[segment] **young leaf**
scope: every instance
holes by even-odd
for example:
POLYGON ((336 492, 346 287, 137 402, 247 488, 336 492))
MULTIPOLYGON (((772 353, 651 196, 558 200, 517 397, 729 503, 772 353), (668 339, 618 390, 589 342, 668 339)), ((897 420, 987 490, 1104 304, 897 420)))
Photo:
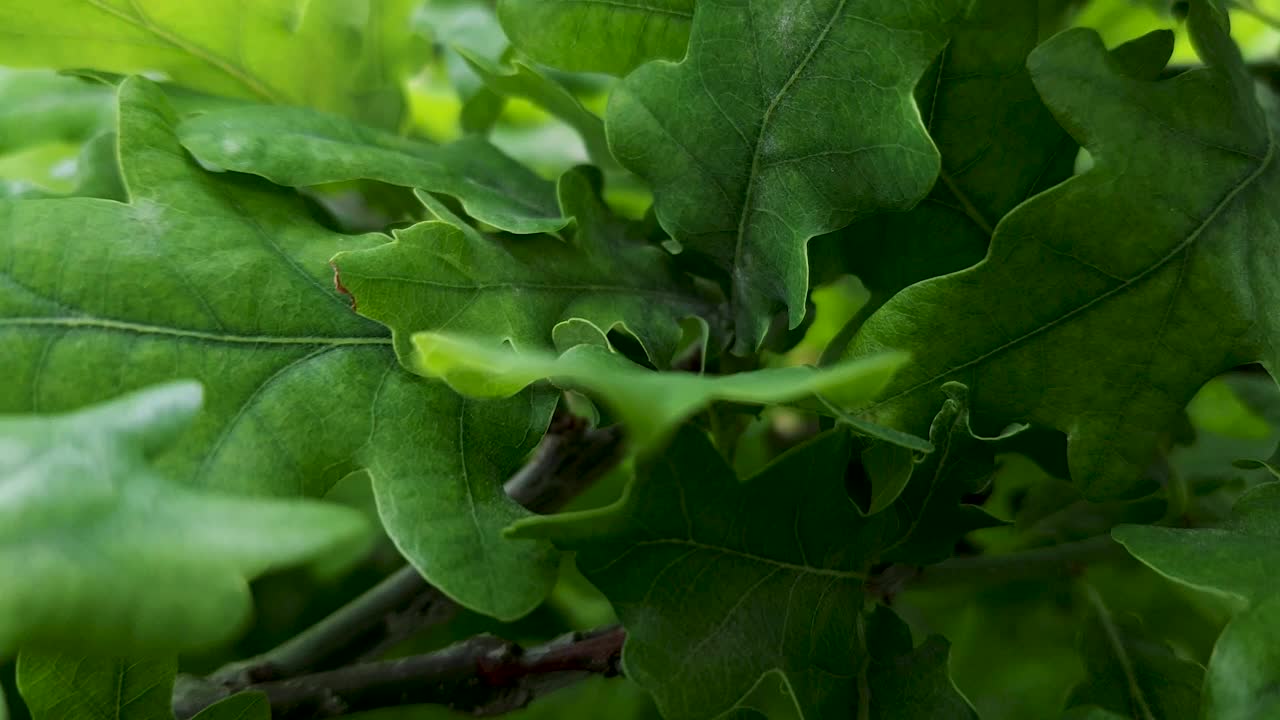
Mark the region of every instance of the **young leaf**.
POLYGON ((1145 637, 1139 629, 1125 626, 1118 622, 1091 585, 1088 589, 1097 614, 1082 636, 1082 650, 1088 677, 1071 692, 1067 706, 1094 706, 1144 720, 1193 720, 1199 716, 1200 692, 1205 670, 1199 665, 1179 658, 1164 643, 1145 637))
POLYGON ((609 150, 602 120, 587 110, 577 98, 563 86, 542 74, 525 62, 513 61, 509 71, 472 52, 459 47, 458 52, 471 68, 493 92, 506 97, 523 97, 538 105, 574 129, 581 137, 592 160, 602 167, 617 167, 609 150))
POLYGON ((681 338, 680 319, 709 313, 709 307, 676 271, 669 255, 644 237, 633 224, 613 216, 600 196, 600 172, 584 167, 567 172, 557 185, 562 209, 577 222, 570 243, 551 236, 505 238, 477 233, 443 223, 422 223, 394 233, 395 241, 372 249, 339 254, 333 259, 343 287, 354 296, 358 312, 391 327, 402 359, 408 360, 410 334, 422 331, 451 331, 509 341, 520 350, 551 347, 553 326, 571 318, 582 318, 604 329, 621 328, 638 340, 655 366, 668 366, 681 338))
POLYGON ((1256 230, 1272 225, 1271 188, 1279 180, 1271 135, 1222 16, 1203 1, 1192 4, 1189 25, 1209 66, 1160 82, 1131 76, 1107 53, 1092 30, 1068 30, 1036 49, 1029 62, 1037 88, 1062 123, 1089 149, 1096 163, 1090 171, 1024 203, 1000 223, 988 258, 973 269, 920 283, 904 290, 868 321, 851 349, 852 356, 892 349, 912 350, 915 362, 895 380, 886 397, 865 416, 912 432, 927 423, 936 386, 953 379, 971 387, 974 415, 985 427, 1026 420, 1068 432, 1071 475, 1090 499, 1136 496, 1152 489, 1141 480, 1169 428, 1199 386, 1226 368, 1257 360, 1275 361, 1276 314, 1266 311, 1280 291, 1275 237, 1256 230))
POLYGON ((1185 529, 1123 524, 1112 531, 1112 535, 1136 558, 1172 580, 1191 587, 1241 598, 1251 603, 1256 603, 1280 592, 1275 579, 1275 568, 1280 567, 1280 489, 1280 483, 1267 483, 1248 492, 1236 503, 1231 520, 1222 528, 1185 529))
POLYGON ((173 81, 205 92, 289 105, 305 105, 357 117, 381 126, 395 127, 403 110, 399 77, 409 42, 409 17, 413 0, 384 0, 373 5, 355 6, 344 0, 315 0, 303 4, 292 0, 256 0, 250 4, 224 0, 213 0, 194 5, 184 0, 104 0, 88 3, 79 0, 6 0, 0 8, 0 27, 6 28, 6 40, 0 47, 0 65, 64 69, 89 68, 118 73, 162 72, 173 81))
POLYGON ((684 55, 694 14, 695 0, 498 0, 499 18, 508 37, 516 47, 538 62, 564 70, 625 75, 643 63, 656 59, 678 59, 684 55))
POLYGON ((195 715, 192 720, 271 720, 271 709, 269 700, 266 695, 260 692, 242 692, 217 702, 195 715))
POLYGON ((183 121, 178 130, 183 145, 203 162, 221 169, 260 175, 277 184, 298 187, 360 179, 367 179, 455 196, 470 216, 498 228, 517 233, 556 232, 569 222, 561 216, 553 186, 479 137, 470 137, 445 145, 435 145, 383 132, 331 115, 300 108, 247 106, 199 114, 183 121))
POLYGON ((386 236, 341 236, 310 222, 298 198, 251 177, 207 174, 184 154, 174 132, 175 118, 159 88, 147 81, 133 78, 120 86, 120 154, 131 201, 127 204, 84 199, 0 202, 0 342, 11 370, 0 388, 0 412, 38 412, 71 408, 102 399, 105 394, 185 376, 200 380, 209 391, 209 405, 159 468, 191 485, 260 494, 320 496, 351 471, 369 469, 384 525, 403 554, 434 584, 467 607, 511 620, 538 605, 555 580, 557 560, 547 544, 506 542, 497 531, 526 512, 503 494, 500 485, 521 463, 545 430, 555 399, 546 393, 526 393, 501 402, 476 402, 400 370, 383 328, 352 313, 347 300, 334 290, 328 259, 338 250, 378 246, 386 236))
POLYGON ((423 332, 413 337, 417 354, 413 359, 415 369, 429 377, 439 377, 463 394, 478 397, 506 397, 541 379, 551 379, 599 398, 620 415, 633 447, 642 452, 652 449, 683 420, 715 401, 769 405, 820 394, 830 396, 847 405, 863 404, 874 398, 889 376, 906 361, 904 356, 887 355, 834 366, 820 371, 806 367, 775 368, 722 376, 712 376, 678 372, 653 372, 600 345, 579 343, 560 355, 535 351, 519 353, 460 336, 423 332))
POLYGON ((1280 716, 1280 698, 1275 691, 1280 685, 1280 597, 1274 597, 1237 616, 1227 627, 1219 638, 1209 662, 1204 687, 1204 720, 1249 720, 1280 716))
POLYGON ((192 382, 159 387, 66 415, 0 416, 0 497, 0 576, 16 578, 0 597, 0 655, 24 647, 55 647, 121 653, 206 649, 240 631, 252 608, 246 581, 271 570, 310 561, 347 546, 362 545, 368 529, 357 511, 307 500, 251 499, 186 488, 155 472, 148 460, 167 448, 200 408, 202 391, 192 382))
POLYGON ((972 717, 972 713, 929 713, 962 706, 952 701, 953 689, 936 691, 947 679, 907 683, 890 668, 899 663, 937 677, 936 649, 913 658, 909 631, 885 608, 864 617, 864 582, 878 542, 877 521, 860 515, 844 491, 842 479, 852 446, 845 430, 829 431, 789 453, 743 485, 703 433, 685 425, 663 454, 645 463, 625 498, 617 506, 521 527, 517 533, 551 536, 561 548, 578 550, 578 567, 609 599, 629 633, 623 657, 627 676, 652 692, 664 716, 673 720, 713 717, 734 707, 767 672, 783 676, 805 719, 850 718, 861 701, 877 709, 871 717, 972 717))
POLYGON ((929 191, 939 168, 938 155, 921 122, 912 94, 918 80, 943 44, 942 21, 958 14, 966 3, 959 0, 906 0, 897 2, 830 0, 799 4, 789 0, 736 0, 701 4, 694 21, 688 56, 681 64, 651 63, 631 74, 615 90, 607 111, 607 130, 616 158, 653 185, 658 220, 686 250, 706 256, 731 278, 738 353, 756 350, 778 309, 786 308, 792 328, 802 320, 809 286, 805 247, 809 239, 876 210, 909 209, 929 191))
POLYGON ((173 717, 171 699, 177 668, 176 660, 131 660, 25 652, 18 657, 17 684, 33 720, 166 720, 173 717))
POLYGON ((975 435, 969 424, 968 390, 958 383, 949 383, 942 388, 947 398, 930 428, 930 440, 935 449, 915 466, 902 493, 889 509, 894 522, 888 522, 883 557, 884 561, 925 565, 939 562, 951 556, 958 541, 970 531, 1000 524, 998 520, 979 507, 962 503, 963 496, 981 490, 989 481, 995 470, 996 443, 1009 437, 1010 433, 998 438, 985 438, 975 435))

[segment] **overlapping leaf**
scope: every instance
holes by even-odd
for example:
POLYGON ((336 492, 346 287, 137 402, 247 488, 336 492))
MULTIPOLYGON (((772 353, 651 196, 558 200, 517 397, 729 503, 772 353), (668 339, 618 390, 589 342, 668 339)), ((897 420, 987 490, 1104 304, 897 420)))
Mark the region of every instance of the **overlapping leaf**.
POLYGON ((172 718, 171 699, 178 662, 169 660, 130 661, 110 658, 91 658, 61 654, 24 652, 19 658, 17 672, 18 688, 34 720, 161 720, 172 718))
POLYGON ((695 0, 498 0, 498 13, 504 29, 513 44, 536 61, 565 70, 623 75, 645 62, 656 59, 678 59, 684 55, 694 15, 695 0))
POLYGON ((111 128, 113 104, 111 89, 100 85, 41 71, 0 70, 0 155, 43 143, 56 142, 83 142, 100 131, 111 128))
POLYGON ((1274 143, 1239 55, 1228 34, 1225 15, 1205 1, 1191 3, 1189 26, 1209 67, 1160 82, 1132 76, 1108 54, 1092 31, 1073 29, 1038 47, 1029 60, 1036 86, 1059 120, 1091 151, 1095 164, 1088 172, 1026 202, 1000 223, 987 260, 970 270, 919 283, 902 292, 869 320, 852 347, 852 356, 889 349, 910 350, 915 360, 866 417, 913 432, 928 424, 935 387, 952 379, 970 385, 975 417, 981 427, 997 427, 1009 421, 1030 421, 1068 431, 1070 474, 1092 500, 1139 494, 1150 489, 1141 479, 1177 415, 1201 384, 1228 368, 1251 361, 1276 362, 1277 315, 1267 310, 1280 300, 1280 256, 1270 195, 1280 177, 1274 158, 1274 143))
POLYGON ((0 595, 0 654, 28 647, 53 647, 115 653, 202 650, 231 637, 242 628, 252 608, 247 581, 268 571, 313 560, 350 546, 360 547, 368 536, 362 516, 352 509, 300 499, 246 498, 182 487, 152 470, 148 458, 160 454, 192 419, 202 403, 199 385, 182 383, 159 387, 64 416, 0 416, 0 561, 0 576, 16 579, 0 595))
POLYGON ((276 183, 289 186, 307 186, 359 179, 368 179, 455 196, 472 217, 501 229, 518 233, 556 232, 569 221, 561 216, 553 186, 482 139, 471 136, 447 145, 435 145, 379 131, 338 117, 301 108, 248 106, 209 112, 188 119, 178 128, 183 145, 202 161, 217 168, 260 175, 276 183))
POLYGON ((1255 603, 1280 593, 1275 573, 1280 562, 1280 483, 1266 483, 1245 494, 1236 504, 1231 520, 1222 528, 1185 529, 1150 526, 1128 525, 1118 527, 1111 534, 1137 558, 1171 580, 1196 588, 1225 594, 1255 603))
POLYGON ((849 407, 868 403, 907 359, 899 354, 874 357, 821 370, 804 367, 777 368, 720 376, 675 372, 654 372, 639 366, 605 346, 597 330, 598 344, 575 344, 560 356, 547 352, 516 352, 469 338, 439 333, 424 333, 414 336, 416 351, 412 366, 429 377, 439 377, 463 394, 478 397, 508 397, 540 379, 551 379, 597 397, 616 411, 624 423, 633 447, 641 451, 650 450, 682 421, 715 401, 768 405, 823 394, 849 407))
POLYGON ((687 57, 681 64, 650 63, 628 76, 614 91, 606 117, 610 143, 618 160, 653 185, 657 218, 685 249, 709 257, 731 282, 739 353, 756 350, 778 309, 786 309, 792 327, 802 320, 809 283, 805 247, 809 239, 875 211, 909 209, 930 190, 939 168, 938 153, 924 129, 912 94, 916 84, 945 41, 942 22, 958 14, 967 3, 957 0, 830 0, 798 4, 788 0, 712 0, 698 5, 687 57))
POLYGON ((555 398, 529 392, 500 402, 475 402, 400 370, 383 328, 352 313, 346 300, 333 289, 329 259, 337 250, 377 247, 386 236, 343 236, 313 224, 296 198, 251 177, 207 174, 183 153, 174 132, 175 119, 156 85, 131 79, 120 88, 120 153, 131 200, 128 204, 84 199, 0 202, 0 333, 8 374, 0 392, 0 412, 50 412, 98 401, 107 395, 178 377, 194 377, 206 386, 210 403, 180 442, 159 460, 159 469, 192 485, 262 494, 317 496, 355 469, 370 470, 384 525, 400 549, 425 576, 465 606, 510 619, 536 606, 554 581, 556 562, 549 545, 504 542, 497 531, 525 513, 502 493, 501 484, 540 438, 555 398))
POLYGON ((196 4, 180 0, 7 0, 0 8, 0 26, 5 40, 0 44, 0 65, 65 69, 89 68, 119 73, 162 72, 173 81, 205 92, 289 105, 305 105, 357 117, 384 127, 396 127, 403 109, 400 85, 409 41, 408 22, 413 0, 381 0, 373 4, 344 0, 256 0, 251 4, 230 0, 210 0, 196 4))
POLYGON ((734 707, 767 672, 782 674, 803 716, 809 720, 852 717, 860 703, 875 709, 871 717, 974 717, 940 670, 945 667, 945 644, 929 644, 913 655, 909 632, 891 612, 882 608, 864 616, 864 583, 878 543, 878 521, 861 516, 843 490, 843 474, 853 446, 844 430, 830 431, 786 455, 749 482, 741 484, 704 434, 686 425, 663 454, 645 463, 620 506, 520 527, 516 532, 552 536, 562 548, 578 550, 578 568, 608 596, 629 634, 623 657, 627 675, 653 693, 665 718, 711 718, 734 707), (919 672, 910 683, 900 673, 908 667, 919 672))
POLYGON ((570 242, 552 236, 522 237, 489 236, 441 222, 422 223, 395 233, 395 241, 373 249, 339 254, 334 260, 343 287, 354 296, 358 312, 392 328, 401 357, 408 358, 410 334, 421 331, 460 332, 511 341, 519 350, 551 347, 553 326, 571 318, 583 319, 603 329, 621 328, 639 340, 656 366, 668 366, 681 338, 680 319, 708 313, 708 306, 676 271, 668 254, 645 238, 632 224, 613 216, 600 197, 600 174, 587 167, 565 173, 558 186, 562 212, 577 222, 570 242))

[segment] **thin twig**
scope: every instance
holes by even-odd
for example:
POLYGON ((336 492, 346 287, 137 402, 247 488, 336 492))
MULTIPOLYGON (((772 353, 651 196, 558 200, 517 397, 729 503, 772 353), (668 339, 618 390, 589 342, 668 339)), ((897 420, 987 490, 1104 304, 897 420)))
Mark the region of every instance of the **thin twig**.
MULTIPOLYGON (((626 633, 617 625, 585 633, 572 633, 530 650, 489 635, 477 636, 436 652, 398 659, 356 664, 337 669, 283 680, 251 684, 243 690, 266 694, 274 720, 310 720, 403 705, 431 703, 442 704, 480 716, 497 715, 523 708, 539 697, 592 675, 615 676, 620 673, 620 656, 626 633)), ((175 714, 181 720, 189 718, 205 706, 202 700, 193 703, 175 702, 175 714)))

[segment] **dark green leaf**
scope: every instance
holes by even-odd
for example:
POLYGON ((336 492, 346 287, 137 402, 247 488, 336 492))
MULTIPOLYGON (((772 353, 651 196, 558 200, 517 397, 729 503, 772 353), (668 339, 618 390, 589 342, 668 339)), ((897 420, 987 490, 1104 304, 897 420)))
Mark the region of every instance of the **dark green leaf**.
POLYGON ((695 0, 498 0, 499 17, 508 36, 517 47, 538 62, 565 70, 624 75, 645 62, 656 59, 678 59, 684 55, 694 14, 695 0))
POLYGON ((344 288, 354 296, 359 312, 392 328, 398 352, 406 361, 410 354, 409 339, 414 332, 439 331, 479 335, 509 341, 520 350, 552 347, 555 324, 573 318, 581 318, 605 330, 621 329, 638 340, 655 366, 668 366, 682 336, 680 319, 709 313, 709 307, 676 271, 669 255, 644 237, 636 225, 613 216, 600 197, 600 173, 585 166, 565 174, 558 185, 564 215, 575 218, 576 227, 569 242, 551 236, 509 237, 485 235, 443 223, 422 223, 395 233, 395 241, 373 249, 340 254, 333 260, 344 288))
POLYGON ((882 210, 907 210, 927 193, 939 169, 938 155, 923 126, 911 92, 944 41, 942 20, 955 16, 966 4, 958 0, 824 0, 799 5, 789 0, 736 0, 701 4, 695 17, 688 57, 680 64, 650 63, 627 77, 615 90, 607 112, 607 130, 616 158, 653 185, 658 220, 685 249, 708 257, 731 281, 738 352, 756 350, 778 309, 786 309, 792 328, 804 317, 809 280, 804 247, 811 237, 835 230, 861 215, 882 210))
POLYGON ((1204 720, 1259 720, 1280 715, 1280 597, 1273 597, 1236 617, 1227 627, 1216 645, 1208 666, 1204 689, 1204 720))
POLYGON ((305 105, 364 119, 379 126, 396 127, 403 109, 400 85, 409 38, 409 16, 415 0, 386 0, 358 5, 342 0, 255 0, 251 4, 218 0, 193 5, 185 0, 98 0, 87 4, 81 0, 7 0, 0 8, 0 27, 5 28, 5 41, 0 46, 0 65, 63 69, 90 68, 117 73, 161 72, 174 81, 205 92, 288 105, 305 105))
POLYGON ((191 382, 159 387, 65 415, 0 416, 0 544, 0 575, 15 579, 0 597, 0 655, 21 648, 52 648, 121 653, 202 650, 235 636, 252 611, 247 581, 268 572, 341 552, 360 551, 369 535, 361 514, 351 509, 312 501, 238 497, 185 488, 155 472, 148 460, 167 449, 201 407, 201 388, 191 382))
POLYGON ((1235 505, 1232 519, 1222 528, 1182 529, 1150 526, 1128 525, 1117 527, 1111 534, 1135 557, 1170 579, 1197 589, 1213 591, 1256 603, 1280 592, 1275 576, 1276 568, 1280 566, 1280 497, 1280 483, 1266 483, 1245 494, 1235 505))
POLYGON ((172 720, 171 699, 178 662, 171 660, 126 660, 24 652, 18 659, 17 680, 18 688, 34 720, 172 720))
POLYGON ((1274 361, 1275 314, 1265 310, 1280 291, 1275 238, 1255 232, 1271 224, 1270 186, 1278 181, 1271 136, 1238 53, 1219 14, 1202 2, 1193 5, 1189 25, 1209 66, 1160 82, 1134 77, 1107 53, 1092 30, 1068 30, 1036 49, 1029 61, 1037 87, 1057 116, 1093 154, 1094 168, 1024 203, 1001 222, 987 259, 973 269, 920 283, 903 291, 867 322, 851 350, 853 355, 893 349, 911 350, 916 362, 895 380, 885 399, 866 417, 913 432, 928 422, 934 388, 953 379, 971 386, 974 416, 984 428, 1027 420, 1068 432, 1071 475, 1091 500, 1140 495, 1152 489, 1143 478, 1179 414, 1201 384, 1228 368, 1254 360, 1274 361))
POLYGON ((203 162, 221 169, 257 174, 281 185, 300 187, 360 179, 367 179, 455 196, 470 216, 501 229, 518 233, 556 232, 569 221, 561 216, 553 186, 482 139, 471 136, 447 145, 435 145, 386 133, 334 116, 299 108, 248 106, 195 115, 182 123, 178 131, 183 145, 203 162))
POLYGON ((208 389, 209 406, 157 468, 192 485, 259 494, 320 496, 351 471, 369 469, 383 522, 396 545, 427 578, 465 606, 509 619, 536 607, 554 582, 556 560, 549 544, 505 542, 497 530, 525 514, 500 488, 544 432, 555 398, 527 392, 502 402, 475 402, 400 370, 385 329, 352 313, 346 300, 333 289, 329 259, 338 250, 376 247, 387 239, 383 235, 345 236, 312 224, 298 199, 252 177, 206 174, 182 151, 174 132, 175 119, 158 87, 145 80, 129 80, 121 87, 120 150, 130 204, 85 199, 0 202, 0 339, 10 371, 0 389, 0 412, 45 412, 77 407, 119 392, 179 377, 194 377, 208 389))
POLYGON ((767 672, 781 672, 806 719, 847 718, 861 703, 875 709, 870 717, 915 717, 972 717, 945 677, 936 680, 941 648, 928 646, 912 654, 910 632, 883 607, 864 617, 864 584, 878 544, 878 522, 861 516, 843 490, 843 473, 853 447, 845 430, 829 431, 787 454, 743 485, 703 434, 686 425, 663 454, 645 463, 626 497, 618 506, 524 526, 517 532, 552 536, 562 548, 578 550, 579 569, 607 595, 629 633, 623 659, 628 676, 652 692, 667 719, 712 717, 733 708, 767 672), (908 666, 932 679, 906 686, 896 671, 908 666))

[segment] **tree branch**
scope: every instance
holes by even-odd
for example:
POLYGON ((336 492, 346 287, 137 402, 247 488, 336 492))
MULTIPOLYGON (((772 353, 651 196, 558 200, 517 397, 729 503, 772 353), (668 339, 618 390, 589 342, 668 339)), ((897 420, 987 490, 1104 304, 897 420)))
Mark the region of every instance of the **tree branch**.
MULTIPOLYGON (((426 582, 413 566, 405 566, 327 617, 282 644, 258 656, 227 665, 204 679, 180 677, 180 691, 206 699, 205 705, 256 684, 277 681, 362 660, 371 660, 424 628, 450 620, 460 609, 452 600, 426 582)), ((624 437, 619 427, 592 429, 582 419, 566 414, 556 418, 528 464, 504 485, 509 496, 533 512, 546 513, 558 510, 615 466, 623 457, 624 437)))
MULTIPOLYGON (((617 625, 585 633, 572 633, 530 650, 490 635, 481 635, 432 653, 391 660, 364 663, 288 679, 252 684, 242 689, 266 694, 274 720, 309 720, 402 705, 429 703, 442 704, 483 717, 519 710, 538 698, 592 675, 615 676, 620 673, 620 656, 626 633, 617 625)), ((175 715, 184 720, 206 706, 203 699, 185 698, 175 702, 175 715)))

